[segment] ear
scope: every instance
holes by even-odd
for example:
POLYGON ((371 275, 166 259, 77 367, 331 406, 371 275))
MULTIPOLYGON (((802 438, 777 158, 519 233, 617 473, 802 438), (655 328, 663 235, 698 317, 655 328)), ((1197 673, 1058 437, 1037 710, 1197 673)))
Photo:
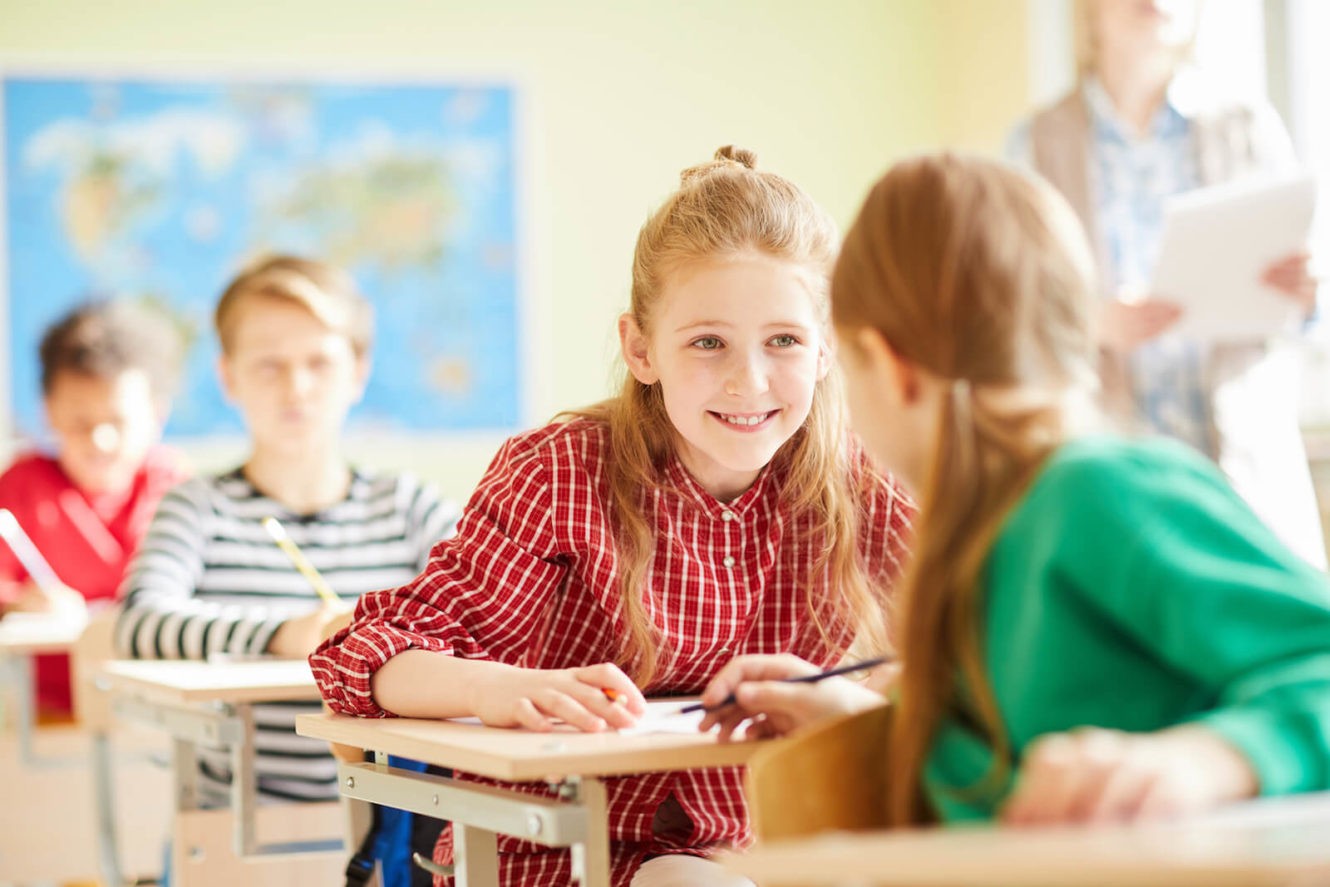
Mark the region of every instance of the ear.
POLYGON ((871 378, 875 388, 900 404, 908 406, 916 404, 923 396, 922 371, 918 366, 901 355, 875 328, 863 327, 854 332, 854 342, 863 371, 871 378))
POLYGON ((355 392, 351 403, 358 404, 363 399, 372 368, 372 360, 367 353, 355 356, 354 371, 355 392))
POLYGON ((819 383, 826 378, 834 363, 836 356, 836 343, 833 333, 823 336, 817 352, 816 379, 819 383))
POLYGON ((218 355, 215 367, 220 386, 225 397, 229 403, 235 404, 234 383, 234 376, 231 364, 225 352, 218 355))
POLYGON ((619 319, 618 328, 623 358, 633 376, 644 385, 650 385, 659 380, 659 376, 652 364, 649 351, 649 341, 630 313, 623 313, 619 319))

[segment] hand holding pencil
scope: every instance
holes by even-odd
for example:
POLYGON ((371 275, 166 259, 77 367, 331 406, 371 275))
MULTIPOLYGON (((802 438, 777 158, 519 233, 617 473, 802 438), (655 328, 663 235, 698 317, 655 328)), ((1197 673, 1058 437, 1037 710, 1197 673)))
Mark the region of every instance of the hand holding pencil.
POLYGON ((712 680, 702 694, 701 705, 707 712, 699 727, 705 732, 719 726, 721 741, 728 741, 744 721, 750 721, 745 733, 747 738, 764 738, 784 735, 795 729, 831 717, 854 713, 885 704, 885 698, 877 691, 840 675, 885 665, 886 659, 855 663, 843 668, 824 671, 791 654, 739 656, 730 661, 712 680))
POLYGON ((274 634, 268 645, 268 652, 282 658, 300 658, 312 652, 327 634, 330 623, 343 618, 350 609, 349 605, 336 595, 324 578, 287 534, 284 527, 273 517, 263 519, 264 529, 321 598, 321 606, 312 613, 286 620, 274 634))
POLYGON ((24 530, 15 515, 8 508, 0 508, 0 538, 7 545, 28 575, 29 581, 21 594, 5 605, 4 609, 19 612, 44 613, 63 618, 78 619, 86 618, 86 603, 82 595, 62 583, 52 568, 24 530))

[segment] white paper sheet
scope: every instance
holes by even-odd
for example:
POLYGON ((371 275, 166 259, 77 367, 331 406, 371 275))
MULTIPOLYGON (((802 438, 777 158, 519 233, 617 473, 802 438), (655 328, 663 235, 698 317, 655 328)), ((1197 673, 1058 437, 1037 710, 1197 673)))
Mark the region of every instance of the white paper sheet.
POLYGON ((1315 182, 1309 174, 1301 173, 1293 177, 1254 179, 1191 191, 1166 203, 1164 226, 1151 292, 1159 298, 1175 302, 1184 307, 1184 315, 1170 333, 1208 341, 1253 340, 1289 330, 1296 322, 1299 309, 1294 302, 1260 281, 1264 270, 1273 262, 1306 247, 1315 206, 1315 182))
POLYGON ((660 734, 689 734, 698 732, 698 727, 706 712, 700 711, 681 713, 680 709, 695 700, 649 700, 646 712, 633 727, 618 730, 625 735, 660 734))
MULTIPOLYGON (((622 729, 617 732, 624 735, 667 734, 683 734, 696 733, 705 712, 699 711, 681 714, 680 709, 697 700, 691 699, 662 699, 660 700, 648 700, 646 712, 633 727, 622 729)), ((473 716, 448 719, 454 723, 481 725, 481 721, 473 716)), ((556 730, 567 730, 572 729, 561 722, 556 722, 556 730)))

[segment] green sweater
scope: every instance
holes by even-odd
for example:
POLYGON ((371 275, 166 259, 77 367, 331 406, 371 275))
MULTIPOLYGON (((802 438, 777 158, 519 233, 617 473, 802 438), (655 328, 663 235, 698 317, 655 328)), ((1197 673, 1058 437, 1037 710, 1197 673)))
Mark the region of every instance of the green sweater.
MULTIPOLYGON (((1039 735, 1089 725, 1132 731, 1153 731, 1186 722, 1206 725, 1230 741, 1251 760, 1265 795, 1330 789, 1330 584, 1325 576, 1285 549, 1234 493, 1210 464, 1179 445, 1097 436, 1066 443, 1052 456, 1004 524, 985 568, 983 643, 993 687, 1018 768, 1022 751, 1039 735)), ((924 775, 929 796, 944 821, 991 818, 1011 785, 979 791, 992 756, 977 736, 954 721, 942 726, 924 775)))

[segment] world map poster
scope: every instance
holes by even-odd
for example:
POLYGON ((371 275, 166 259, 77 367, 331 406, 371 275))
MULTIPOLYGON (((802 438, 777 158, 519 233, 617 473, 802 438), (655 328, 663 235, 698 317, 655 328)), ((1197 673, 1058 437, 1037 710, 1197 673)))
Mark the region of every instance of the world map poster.
POLYGON ((211 310, 228 280, 248 261, 273 251, 323 259, 350 271, 376 311, 373 371, 364 400, 351 414, 351 432, 509 431, 522 425, 520 223, 515 90, 509 85, 124 78, 0 76, 8 345, 10 428, 19 437, 43 436, 37 346, 46 327, 80 302, 101 297, 145 301, 168 312, 189 341, 186 375, 167 428, 168 438, 232 435, 243 429, 216 382, 211 310))

